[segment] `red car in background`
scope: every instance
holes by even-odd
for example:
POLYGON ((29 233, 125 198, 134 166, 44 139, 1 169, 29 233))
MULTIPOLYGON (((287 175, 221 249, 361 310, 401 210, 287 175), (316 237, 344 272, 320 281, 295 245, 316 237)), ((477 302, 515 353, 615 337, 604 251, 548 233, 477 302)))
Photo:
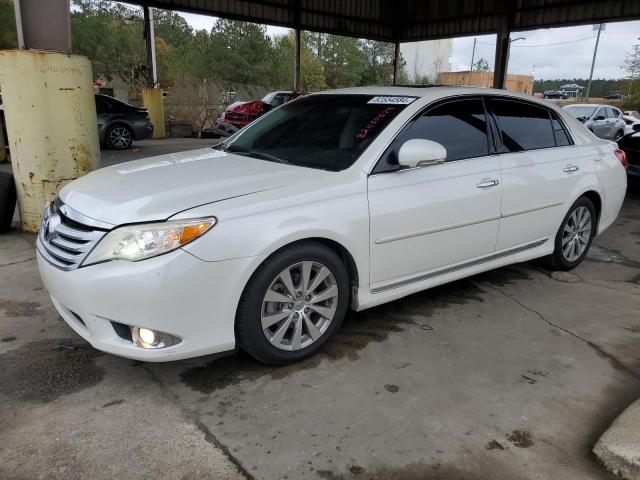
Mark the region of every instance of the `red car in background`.
POLYGON ((300 96, 301 92, 291 91, 276 91, 266 94, 261 100, 244 102, 235 102, 228 106, 225 111, 216 121, 214 125, 214 134, 225 136, 229 136, 253 121, 268 111, 300 96))

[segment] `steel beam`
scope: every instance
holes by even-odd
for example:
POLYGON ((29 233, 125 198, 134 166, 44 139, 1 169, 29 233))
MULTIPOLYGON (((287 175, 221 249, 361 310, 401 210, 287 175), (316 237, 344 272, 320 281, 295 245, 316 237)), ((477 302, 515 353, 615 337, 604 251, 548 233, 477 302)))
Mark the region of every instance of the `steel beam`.
POLYGON ((493 88, 504 89, 506 85, 506 80, 510 46, 510 35, 511 19, 510 15, 505 15, 502 20, 500 28, 497 33, 495 55, 493 88))
POLYGON ((144 21, 144 36, 146 44, 146 49, 147 57, 146 61, 149 71, 147 78, 147 85, 151 88, 157 87, 158 82, 156 58, 155 43, 155 38, 153 12, 152 8, 145 6, 143 7, 144 21))
POLYGON ((400 42, 396 41, 395 44, 394 54, 393 67, 393 85, 398 85, 399 81, 400 71, 400 42))
POLYGON ((293 89, 296 91, 302 91, 301 70, 301 33, 300 29, 296 28, 294 32, 295 32, 294 46, 293 83, 293 89))

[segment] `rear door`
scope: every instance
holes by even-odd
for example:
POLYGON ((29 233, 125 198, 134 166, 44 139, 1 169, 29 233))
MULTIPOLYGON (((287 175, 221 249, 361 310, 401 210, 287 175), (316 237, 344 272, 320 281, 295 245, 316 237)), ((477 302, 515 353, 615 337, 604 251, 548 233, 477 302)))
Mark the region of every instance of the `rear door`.
POLYGON ((593 159, 581 158, 557 113, 542 106, 521 100, 505 98, 493 98, 488 103, 499 128, 501 144, 497 147, 502 152, 499 156, 501 169, 502 189, 501 217, 496 252, 516 248, 532 248, 555 234, 567 207, 566 203, 574 191, 583 171, 588 171, 593 159))

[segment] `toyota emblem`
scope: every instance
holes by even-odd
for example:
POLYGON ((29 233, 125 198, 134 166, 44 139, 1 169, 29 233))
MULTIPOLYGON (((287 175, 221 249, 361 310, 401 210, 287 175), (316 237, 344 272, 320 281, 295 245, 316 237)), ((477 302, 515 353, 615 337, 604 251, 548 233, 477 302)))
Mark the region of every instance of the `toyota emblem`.
POLYGON ((45 240, 50 241, 57 235, 55 231, 57 227, 61 222, 60 215, 51 215, 44 220, 43 225, 43 235, 45 240))

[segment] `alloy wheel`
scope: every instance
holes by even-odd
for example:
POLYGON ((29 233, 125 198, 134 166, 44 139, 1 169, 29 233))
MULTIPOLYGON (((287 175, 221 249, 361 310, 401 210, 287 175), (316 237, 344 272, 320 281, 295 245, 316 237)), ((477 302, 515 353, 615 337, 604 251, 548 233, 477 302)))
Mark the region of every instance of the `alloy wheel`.
POLYGON ((562 241, 562 252, 565 259, 570 262, 574 262, 581 257, 589 244, 590 239, 592 232, 592 222, 590 210, 583 206, 578 206, 571 214, 567 220, 563 230, 562 241))
POLYGON ((110 142, 114 147, 118 149, 122 149, 126 148, 130 145, 132 141, 132 137, 130 132, 127 128, 123 127, 114 127, 109 133, 109 138, 110 142))
POLYGON ((288 266, 272 281, 263 298, 261 310, 261 323, 264 334, 269 342, 278 349, 289 351, 296 351, 307 347, 319 340, 326 331, 334 318, 338 304, 338 289, 335 277, 331 270, 319 262, 311 261, 304 261, 288 266))

